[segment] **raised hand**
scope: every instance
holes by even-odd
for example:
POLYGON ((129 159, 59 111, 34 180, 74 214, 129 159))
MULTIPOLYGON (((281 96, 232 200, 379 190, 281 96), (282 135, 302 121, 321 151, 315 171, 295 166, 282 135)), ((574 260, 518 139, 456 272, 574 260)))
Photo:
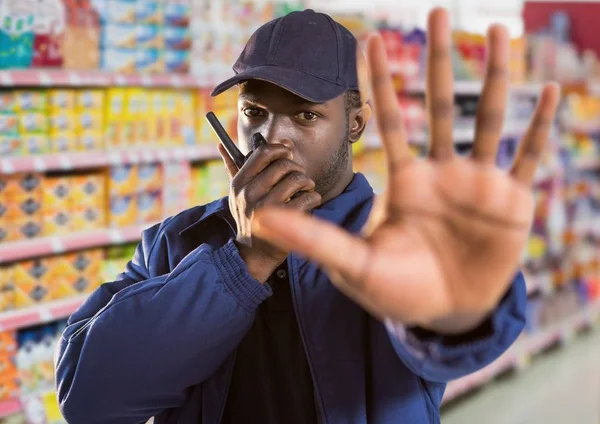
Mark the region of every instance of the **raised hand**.
POLYGON ((508 60, 509 36, 502 26, 492 26, 488 34, 489 52, 486 75, 476 120, 476 134, 472 156, 465 158, 454 154, 452 134, 454 101, 449 20, 444 9, 435 9, 430 16, 428 26, 427 105, 431 139, 430 156, 424 160, 414 159, 409 150, 382 40, 376 35, 369 40, 368 57, 374 110, 381 139, 386 151, 389 180, 385 194, 378 199, 361 237, 356 237, 337 227, 293 211, 269 208, 258 211, 254 221, 254 234, 285 251, 293 250, 322 265, 328 272, 334 284, 375 316, 448 334, 466 331, 478 325, 496 306, 511 284, 530 230, 534 206, 531 185, 539 159, 545 147, 559 99, 559 88, 553 83, 544 87, 537 109, 523 138, 512 169, 507 173, 495 167, 496 152, 501 135, 508 90, 508 60))

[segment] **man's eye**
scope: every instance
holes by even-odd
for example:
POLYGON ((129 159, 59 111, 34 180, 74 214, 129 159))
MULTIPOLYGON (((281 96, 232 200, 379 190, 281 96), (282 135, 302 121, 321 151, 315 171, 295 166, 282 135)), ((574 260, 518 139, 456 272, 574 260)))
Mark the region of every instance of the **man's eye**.
POLYGON ((300 120, 307 121, 315 121, 318 117, 318 115, 316 113, 312 112, 303 112, 297 115, 297 116, 300 120))
POLYGON ((262 111, 260 109, 254 108, 247 108, 242 112, 246 115, 245 116, 253 118, 260 116, 262 111))

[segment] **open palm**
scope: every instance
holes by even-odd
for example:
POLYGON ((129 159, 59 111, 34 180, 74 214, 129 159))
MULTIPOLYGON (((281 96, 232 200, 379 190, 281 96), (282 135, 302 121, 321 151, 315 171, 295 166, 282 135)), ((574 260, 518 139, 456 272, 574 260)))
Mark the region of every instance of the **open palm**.
POLYGON ((454 94, 452 80, 450 33, 447 12, 437 8, 430 15, 428 32, 427 107, 431 137, 430 156, 424 160, 415 159, 409 150, 382 40, 376 35, 369 40, 368 56, 374 110, 381 139, 386 150, 389 179, 385 193, 378 198, 361 237, 353 236, 338 227, 292 211, 267 209, 258 212, 255 221, 255 233, 278 247, 296 251, 325 267, 335 285, 377 317, 444 332, 465 331, 479 323, 497 304, 508 288, 514 276, 529 233, 534 207, 531 184, 541 154, 545 146, 558 102, 559 91, 555 83, 544 87, 537 110, 523 139, 513 167, 508 173, 495 167, 495 157, 501 136, 508 93, 508 34, 502 26, 493 26, 488 33, 489 51, 486 75, 477 115, 475 140, 472 155, 467 158, 455 156, 452 135, 454 94))

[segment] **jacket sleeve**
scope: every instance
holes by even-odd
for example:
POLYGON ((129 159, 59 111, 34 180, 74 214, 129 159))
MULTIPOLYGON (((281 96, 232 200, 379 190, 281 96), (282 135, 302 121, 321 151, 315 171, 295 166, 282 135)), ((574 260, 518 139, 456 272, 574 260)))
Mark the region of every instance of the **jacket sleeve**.
POLYGON ((186 390, 210 377, 234 350, 251 326, 257 306, 271 294, 271 288, 252 279, 232 240, 219 249, 203 244, 190 253, 169 274, 151 277, 148 268, 152 267, 152 250, 161 230, 158 226, 145 232, 134 257, 116 281, 102 285, 71 317, 59 343, 56 358, 57 393, 63 415, 70 424, 128 424, 145 422, 162 411, 180 406, 186 399, 186 390))
POLYGON ((457 343, 455 339, 437 335, 424 337, 418 332, 410 330, 388 321, 386 326, 396 353, 409 369, 424 380, 437 383, 446 383, 477 371, 483 368, 501 356, 515 341, 522 331, 525 325, 525 313, 527 297, 524 277, 520 272, 513 281, 511 287, 485 325, 489 330, 483 335, 470 340, 465 339, 457 343))

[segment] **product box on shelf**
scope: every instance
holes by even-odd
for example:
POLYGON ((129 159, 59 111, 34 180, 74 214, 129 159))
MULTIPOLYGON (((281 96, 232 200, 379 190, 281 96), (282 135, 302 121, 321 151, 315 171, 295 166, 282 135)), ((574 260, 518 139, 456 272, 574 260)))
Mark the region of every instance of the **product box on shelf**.
POLYGON ((109 196, 123 196, 132 195, 137 192, 139 182, 138 167, 131 165, 123 165, 119 166, 110 167, 109 174, 109 196))
POLYGON ((105 22, 108 24, 136 24, 136 0, 105 0, 105 22))
POLYGON ((191 0, 173 0, 165 3, 164 8, 164 15, 165 25, 167 26, 188 27, 190 22, 191 16, 191 0))
POLYGON ((37 214, 30 217, 25 217, 9 222, 9 241, 16 241, 30 239, 40 237, 43 233, 43 218, 41 214, 37 214))
POLYGON ((97 110, 104 111, 104 107, 105 91, 101 89, 83 89, 81 90, 77 90, 75 95, 76 101, 76 108, 80 111, 97 110))
POLYGON ((22 154, 23 150, 22 139, 17 135, 0 135, 0 155, 5 156, 18 156, 22 154))
POLYGON ((164 50, 158 49, 136 49, 136 71, 144 73, 165 73, 165 67, 164 50))
POLYGON ((80 206, 76 205, 73 209, 71 214, 72 218, 71 223, 71 227, 72 231, 78 232, 102 228, 106 227, 106 210, 104 206, 93 205, 87 206, 80 206))
POLYGON ((164 2, 159 0, 138 0, 136 3, 136 19, 139 24, 145 24, 162 25, 164 22, 164 2))
POLYGON ((20 219, 34 217, 40 213, 41 207, 41 199, 38 197, 15 197, 5 198, 3 195, 0 199, 0 219, 8 220, 12 222, 20 219))
POLYGON ((165 66, 167 72, 177 73, 181 73, 185 74, 189 73, 191 62, 191 55, 190 51, 184 50, 176 50, 168 49, 165 53, 165 66))
POLYGON ((192 46, 192 42, 191 31, 186 27, 166 27, 164 30, 164 47, 171 50, 178 51, 183 51, 181 50, 189 51, 192 46))
POLYGON ((75 129, 80 133, 85 131, 98 132, 102 132, 104 128, 104 116, 101 110, 95 111, 81 111, 75 115, 76 125, 75 129))
POLYGON ((45 237, 64 235, 69 235, 72 231, 72 218, 73 218, 71 210, 62 211, 60 210, 49 210, 44 213, 43 222, 43 233, 45 237))
POLYGON ((65 133, 74 133, 77 127, 78 122, 76 114, 71 110, 61 110, 59 111, 51 112, 49 116, 49 131, 50 135, 65 133))
MULTIPOLYGON (((0 265, 0 312, 15 309, 15 289, 14 270, 14 266, 12 265, 0 265)), ((6 346, 6 342, 2 337, 1 343, 2 351, 6 351, 10 350, 6 346)))
POLYGON ((87 174, 76 175, 70 178, 70 182, 71 192, 70 196, 74 204, 78 206, 104 205, 106 197, 106 177, 104 173, 85 173, 87 174))
POLYGON ((146 223, 158 221, 162 218, 162 196, 161 192, 145 192, 137 195, 138 218, 138 223, 146 223))
POLYGON ((24 196, 41 195, 42 191, 42 174, 30 173, 25 174, 7 175, 0 175, 0 196, 5 196, 8 198, 20 198, 24 196))
POLYGON ((14 272, 15 284, 15 305, 17 309, 27 307, 45 302, 50 300, 50 294, 48 277, 50 268, 49 259, 45 258, 21 262, 15 264, 14 272))
POLYGON ((138 24, 136 27, 136 47, 140 49, 163 49, 165 45, 165 40, 166 30, 164 30, 162 26, 156 25, 138 24))
POLYGON ((0 91, 0 115, 7 112, 12 113, 16 112, 16 99, 14 91, 10 90, 6 91, 0 91))
POLYGON ((70 111, 75 108, 76 92, 75 90, 61 89, 53 89, 48 91, 48 99, 49 109, 51 112, 64 111, 70 111))
POLYGON ((36 155, 45 154, 50 151, 50 145, 48 136, 44 134, 25 134, 20 137, 22 144, 22 151, 23 155, 36 155))
POLYGON ((3 23, 0 29, 0 68, 4 69, 21 68, 27 68, 31 66, 33 55, 34 34, 33 30, 35 19, 33 7, 24 9, 20 6, 21 0, 5 0, 3 3, 1 19, 3 23))
POLYGON ((66 211, 71 207, 72 185, 72 178, 66 177, 51 177, 43 179, 42 202, 44 211, 66 211))
POLYGON ((112 48, 107 48, 101 51, 101 65, 103 70, 111 72, 124 73, 133 73, 136 69, 136 49, 112 48))
POLYGON ((104 26, 103 27, 103 49, 135 49, 137 46, 137 25, 115 24, 109 24, 104 26))
POLYGON ((55 133, 49 137, 49 146, 50 152, 54 153, 58 153, 71 152, 77 150, 77 144, 78 138, 74 132, 66 132, 62 133, 55 133))
POLYGON ((110 214, 109 219, 111 228, 112 227, 120 228, 137 224, 138 209, 137 204, 137 195, 117 196, 119 195, 110 197, 110 214))
POLYGON ((69 69, 86 70, 97 69, 99 64, 100 30, 100 14, 97 5, 102 6, 103 2, 95 2, 95 0, 63 0, 67 11, 67 25, 65 29, 64 42, 64 68, 69 69))
POLYGON ((15 136, 19 134, 20 124, 20 119, 18 114, 14 113, 5 113, 0 115, 0 134, 7 136, 15 136))
POLYGON ((139 166, 138 173, 138 190, 141 192, 146 192, 161 191, 163 183, 162 167, 158 164, 145 164, 139 166))
POLYGON ((19 115, 19 129, 20 133, 25 134, 44 134, 48 133, 49 127, 49 120, 47 114, 44 112, 21 112, 19 115))
POLYGON ((83 131, 77 136, 76 149, 80 151, 90 151, 103 150, 105 146, 104 145, 104 132, 88 131, 83 131))
POLYGON ((35 10, 35 18, 32 67, 62 67, 64 56, 64 33, 66 25, 66 11, 65 6, 62 0, 44 0, 37 3, 35 10))
POLYGON ((19 90, 15 92, 16 98, 16 112, 46 112, 48 109, 48 100, 47 91, 43 90, 19 90))

